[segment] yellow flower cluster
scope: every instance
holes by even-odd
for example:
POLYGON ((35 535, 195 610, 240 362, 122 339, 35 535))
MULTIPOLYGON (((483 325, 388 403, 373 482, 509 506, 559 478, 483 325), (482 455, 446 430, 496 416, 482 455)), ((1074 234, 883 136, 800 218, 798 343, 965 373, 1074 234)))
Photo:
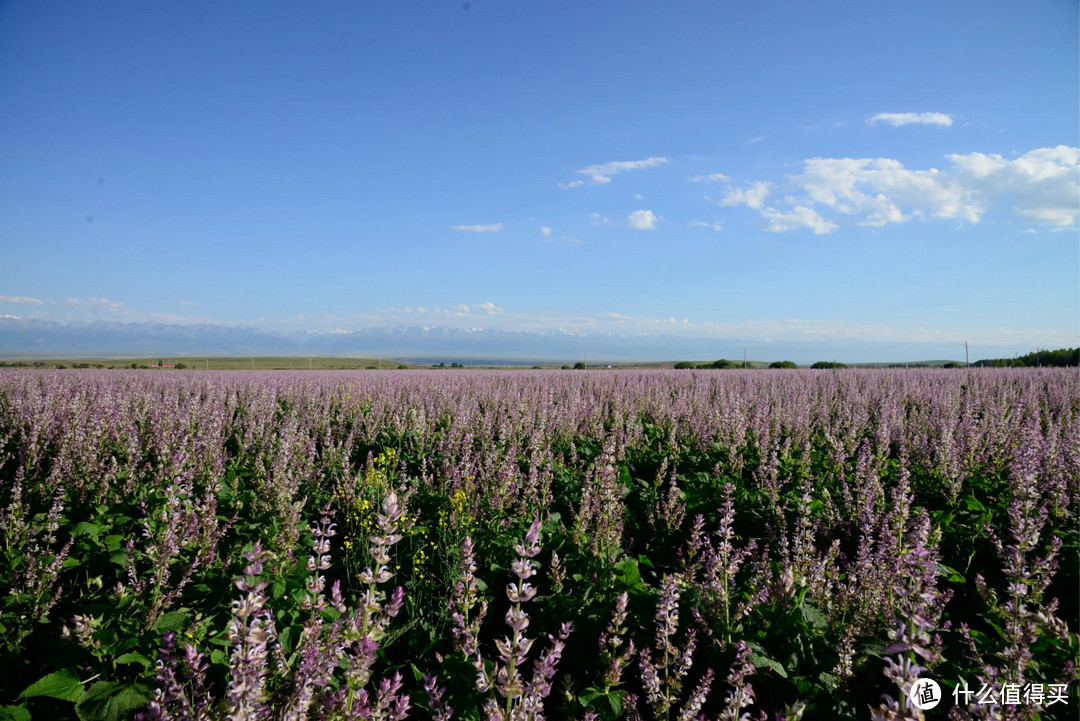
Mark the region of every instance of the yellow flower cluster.
POLYGON ((464 489, 459 489, 450 496, 448 509, 444 507, 439 512, 439 522, 440 530, 444 535, 448 532, 458 531, 462 536, 471 534, 475 529, 476 521, 467 507, 467 495, 464 489))
MULTIPOLYGON (((346 489, 339 487, 335 494, 345 509, 344 547, 347 553, 352 553, 354 549, 362 555, 366 554, 368 546, 367 539, 378 532, 376 517, 383 497, 391 488, 391 475, 397 468, 397 452, 393 449, 386 449, 377 456, 358 484, 354 498, 350 504, 346 489)), ((397 524, 400 530, 405 524, 407 520, 404 516, 397 524)))

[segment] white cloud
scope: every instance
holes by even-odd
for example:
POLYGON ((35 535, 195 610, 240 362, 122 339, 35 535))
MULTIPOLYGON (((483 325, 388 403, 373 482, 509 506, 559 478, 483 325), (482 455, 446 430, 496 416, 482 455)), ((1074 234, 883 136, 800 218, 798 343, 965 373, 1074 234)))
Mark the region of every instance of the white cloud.
POLYGON ((753 209, 761 209, 766 198, 772 190, 772 183, 759 181, 752 183, 745 189, 739 189, 729 188, 723 199, 716 201, 722 208, 744 204, 753 209))
POLYGON ((763 136, 756 136, 746 141, 746 145, 749 145, 754 144, 760 142, 763 138, 763 136))
POLYGON ((881 122, 894 126, 901 126, 911 124, 936 125, 950 127, 953 123, 952 117, 946 114, 936 112, 914 113, 879 113, 867 119, 867 125, 871 126, 881 122))
POLYGON ((546 226, 542 226, 541 231, 542 235, 546 237, 550 236, 553 232, 551 228, 546 226))
POLYGON ((973 153, 947 156, 951 168, 908 169, 898 160, 886 158, 812 158, 804 161, 802 173, 789 177, 785 188, 791 192, 767 207, 764 202, 772 187, 767 183, 755 183, 743 190, 732 190, 718 203, 722 206, 745 205, 756 210, 768 221, 767 229, 776 232, 808 227, 818 234, 833 232, 842 220, 857 225, 882 226, 918 218, 957 219, 978 224, 989 209, 1009 199, 1015 213, 1035 223, 1060 230, 1075 227, 1080 210, 1080 149, 1064 146, 1035 149, 1011 161, 997 154, 973 153))
POLYGON ((488 225, 477 224, 471 225, 457 225, 451 226, 451 229, 458 231, 481 233, 493 232, 497 232, 501 231, 503 224, 501 222, 488 225))
POLYGON ((662 219, 650 210, 638 210, 631 213, 628 217, 629 227, 640 230, 648 230, 657 228, 657 222, 662 219))
POLYGON ((38 305, 43 305, 43 301, 39 299, 30 297, 20 296, 0 295, 0 302, 15 304, 38 305))
MULTIPOLYGON (((627 161, 614 161, 602 164, 592 165, 576 171, 577 174, 585 175, 592 184, 608 184, 614 175, 625 171, 652 168, 670 162, 667 157, 651 157, 643 160, 627 161)), ((560 183, 559 188, 566 189, 579 187, 586 182, 580 179, 566 183, 560 183)))
POLYGON ((10 314, 0 314, 0 319, 12 319, 17 320, 22 318, 19 316, 14 315, 10 314))
POLYGON ((486 302, 474 307, 476 311, 477 310, 482 311, 489 314, 496 313, 502 309, 497 308, 494 303, 490 302, 486 302))
POLYGON ((194 302, 184 300, 180 301, 179 300, 179 305, 186 307, 195 307, 197 304, 194 302))
POLYGON ((687 178, 688 182, 730 182, 730 177, 722 173, 713 173, 708 175, 697 175, 687 178))
POLYGON ((723 230, 723 225, 719 222, 711 223, 707 222, 694 220, 689 222, 689 225, 695 227, 703 227, 710 228, 718 232, 723 230))
POLYGON ((611 225, 612 223, 608 218, 596 212, 590 214, 589 218, 591 223, 594 225, 611 225))
POLYGON ((1035 229, 1029 228, 1024 230, 1023 229, 1022 233, 1027 234, 1036 234, 1037 232, 1035 229))
POLYGON ((634 198, 640 201, 644 199, 642 195, 640 194, 634 194, 634 198))
POLYGON ((784 213, 768 207, 762 211, 762 216, 770 222, 766 226, 766 230, 772 232, 780 232, 802 228, 810 228, 815 235, 828 234, 839 227, 834 223, 827 221, 811 208, 803 206, 798 206, 784 213))
POLYGON ((123 307, 123 303, 115 301, 111 301, 104 297, 100 297, 83 299, 69 297, 63 302, 67 305, 75 307, 94 308, 101 308, 115 311, 123 307))

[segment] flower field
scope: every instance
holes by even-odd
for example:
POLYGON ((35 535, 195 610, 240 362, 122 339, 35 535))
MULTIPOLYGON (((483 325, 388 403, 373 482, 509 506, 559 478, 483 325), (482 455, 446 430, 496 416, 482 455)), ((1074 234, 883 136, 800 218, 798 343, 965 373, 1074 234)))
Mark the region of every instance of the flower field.
POLYGON ((40 371, 0 369, 0 719, 610 719, 1077 718, 1080 618, 1080 374, 1069 370, 241 372, 40 371), (923 713, 905 694, 925 676, 940 683, 941 704, 923 713))

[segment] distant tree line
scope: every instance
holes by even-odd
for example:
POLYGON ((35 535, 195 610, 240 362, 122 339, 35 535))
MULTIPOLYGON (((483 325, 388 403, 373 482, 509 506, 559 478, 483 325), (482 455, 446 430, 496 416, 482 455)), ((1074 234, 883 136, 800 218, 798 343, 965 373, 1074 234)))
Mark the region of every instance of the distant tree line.
POLYGON ((984 359, 971 364, 977 367, 1037 367, 1041 366, 1052 367, 1080 366, 1080 348, 1052 350, 1041 350, 1012 358, 984 359))
MULTIPOLYGON (((674 365, 674 369, 735 369, 744 367, 742 362, 720 359, 716 361, 696 364, 689 361, 680 361, 674 365)), ((814 369, 835 369, 846 368, 846 364, 830 361, 819 361, 810 367, 814 369)), ((795 369, 799 366, 791 361, 777 361, 769 364, 768 369, 795 369)))

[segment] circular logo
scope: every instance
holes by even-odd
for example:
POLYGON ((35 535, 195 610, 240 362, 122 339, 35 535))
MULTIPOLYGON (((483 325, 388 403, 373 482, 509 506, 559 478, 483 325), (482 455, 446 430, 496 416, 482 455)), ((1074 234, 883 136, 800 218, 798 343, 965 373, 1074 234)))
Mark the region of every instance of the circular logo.
POLYGON ((941 702, 942 698, 941 689, 938 683, 932 679, 926 678, 919 678, 912 685, 909 698, 913 706, 920 710, 927 710, 935 707, 941 702))

